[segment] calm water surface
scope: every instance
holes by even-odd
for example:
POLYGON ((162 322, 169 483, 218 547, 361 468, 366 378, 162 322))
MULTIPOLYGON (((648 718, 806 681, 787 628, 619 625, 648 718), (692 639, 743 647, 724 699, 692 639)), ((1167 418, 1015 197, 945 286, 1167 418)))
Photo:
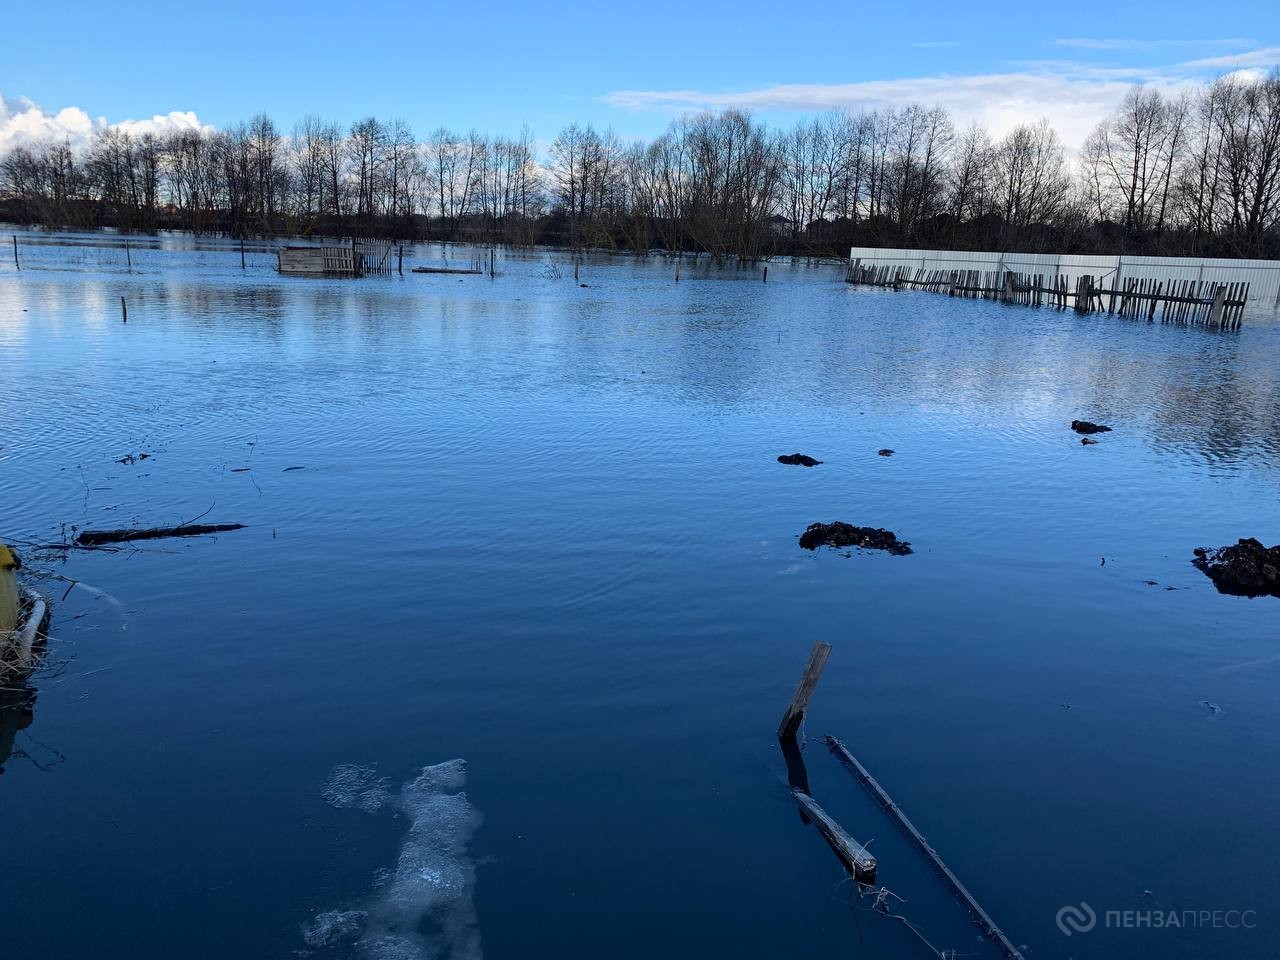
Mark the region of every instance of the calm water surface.
MULTIPOLYGON (((1280 952, 1280 600, 1224 597, 1188 562, 1195 546, 1280 538, 1280 324, 1252 317, 1237 335, 916 294, 847 289, 837 267, 771 265, 767 285, 754 273, 684 268, 677 286, 671 262, 589 258, 576 285, 565 254, 503 254, 497 278, 410 275, 354 281, 279 278, 271 254, 182 238, 135 242, 130 273, 121 250, 90 236, 51 246, 23 237, 23 271, 0 265, 0 535, 30 543, 60 539, 62 528, 171 524, 197 517, 248 524, 239 532, 58 557, 24 550, 56 602, 48 664, 32 680, 34 717, 0 713, 0 948, 0 957, 864 957, 994 956, 884 816, 817 742, 806 751, 815 797, 881 857, 881 882, 908 901, 896 907, 919 931, 853 904, 831 851, 795 814, 773 732, 814 639, 835 645, 807 724, 810 737, 834 732, 866 763, 1029 957, 1264 957, 1280 952), (915 546, 911 557, 800 551, 795 538, 810 522, 835 520, 889 527, 915 546), (1105 911, 1254 911, 1252 928, 1105 929, 1105 911), (1098 928, 1066 938, 1054 922, 1060 907, 1084 902, 1097 912, 1098 928), (1074 417, 1116 425, 1091 448, 1066 428, 1074 417), (774 462, 797 450, 827 461, 812 471, 774 462)), ((406 251, 406 263, 441 262, 441 247, 406 251)))

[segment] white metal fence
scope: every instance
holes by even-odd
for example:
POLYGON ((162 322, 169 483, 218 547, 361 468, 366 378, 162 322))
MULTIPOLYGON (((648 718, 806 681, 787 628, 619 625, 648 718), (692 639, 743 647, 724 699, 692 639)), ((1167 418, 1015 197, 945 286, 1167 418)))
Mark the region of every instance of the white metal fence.
POLYGON ((900 249, 854 247, 850 253, 850 262, 861 260, 863 266, 899 265, 930 270, 974 270, 998 272, 1002 270, 1044 275, 1048 278, 1065 275, 1072 290, 1079 276, 1090 275, 1107 287, 1113 286, 1112 280, 1149 279, 1164 281, 1196 280, 1222 283, 1249 282, 1249 299, 1245 314, 1280 310, 1280 261, 1161 257, 1070 255, 900 249))

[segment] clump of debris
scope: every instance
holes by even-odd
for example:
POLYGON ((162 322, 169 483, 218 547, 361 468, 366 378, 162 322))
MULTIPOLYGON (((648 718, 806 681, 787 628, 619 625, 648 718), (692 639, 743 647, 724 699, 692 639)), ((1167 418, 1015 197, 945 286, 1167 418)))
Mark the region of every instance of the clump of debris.
POLYGON ((1106 432, 1111 432, 1112 428, 1108 426, 1082 420, 1073 420, 1070 425, 1072 430, 1081 434, 1094 434, 1106 432))
POLYGON ((1280 544, 1268 548, 1255 538, 1241 538, 1237 544, 1218 548, 1195 548, 1193 564, 1212 579, 1219 592, 1232 595, 1253 597, 1270 595, 1280 597, 1280 544))
POLYGON ((776 458, 779 463, 790 465, 801 465, 807 467, 811 467, 819 465, 823 462, 806 455, 799 453, 795 453, 788 455, 781 455, 776 458))
POLYGON ((899 540, 893 532, 880 528, 864 527, 837 521, 828 524, 820 523, 811 524, 799 537, 799 543, 802 548, 812 550, 823 545, 839 548, 852 547, 867 549, 883 550, 895 555, 907 555, 913 552, 908 542, 899 540))

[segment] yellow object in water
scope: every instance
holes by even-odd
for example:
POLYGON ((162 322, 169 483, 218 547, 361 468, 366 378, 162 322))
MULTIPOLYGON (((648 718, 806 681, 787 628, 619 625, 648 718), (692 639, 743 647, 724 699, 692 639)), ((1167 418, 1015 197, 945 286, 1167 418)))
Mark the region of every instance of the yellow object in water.
POLYGON ((18 566, 17 558, 6 545, 0 543, 0 633, 11 631, 17 628, 19 612, 19 595, 14 571, 18 566))

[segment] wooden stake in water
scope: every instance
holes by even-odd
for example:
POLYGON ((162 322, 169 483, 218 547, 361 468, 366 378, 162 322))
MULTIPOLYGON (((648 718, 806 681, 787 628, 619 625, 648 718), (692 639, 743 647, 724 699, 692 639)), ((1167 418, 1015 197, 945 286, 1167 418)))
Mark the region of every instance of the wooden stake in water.
POLYGON ((126 302, 125 297, 121 296, 120 300, 122 313, 122 322, 127 323, 128 316, 127 315, 127 306, 126 302))
POLYGON ((1210 309, 1208 321, 1209 325, 1217 327, 1222 326, 1222 321, 1227 292, 1227 287, 1224 285, 1218 285, 1215 290, 1213 301, 1210 309))
POLYGON ((240 239, 240 248, 241 262, 242 270, 246 268, 244 241, 242 236, 240 239))
POLYGON ((403 246, 398 244, 397 251, 397 270, 399 275, 403 276, 403 246))
POLYGON ((762 282, 767 282, 768 267, 766 264, 763 269, 762 282))
POLYGON ((810 653, 803 675, 778 729, 778 735, 780 739, 794 738, 804 718, 805 712, 814 693, 819 679, 831 652, 831 644, 821 641, 815 641, 810 653))
POLYGON ((128 271, 131 272, 132 268, 130 245, 126 238, 124 245, 126 254, 128 271))
POLYGON ((15 268, 20 270, 20 267, 18 251, 18 241, 16 235, 12 235, 12 239, 14 260, 15 264, 15 268))

